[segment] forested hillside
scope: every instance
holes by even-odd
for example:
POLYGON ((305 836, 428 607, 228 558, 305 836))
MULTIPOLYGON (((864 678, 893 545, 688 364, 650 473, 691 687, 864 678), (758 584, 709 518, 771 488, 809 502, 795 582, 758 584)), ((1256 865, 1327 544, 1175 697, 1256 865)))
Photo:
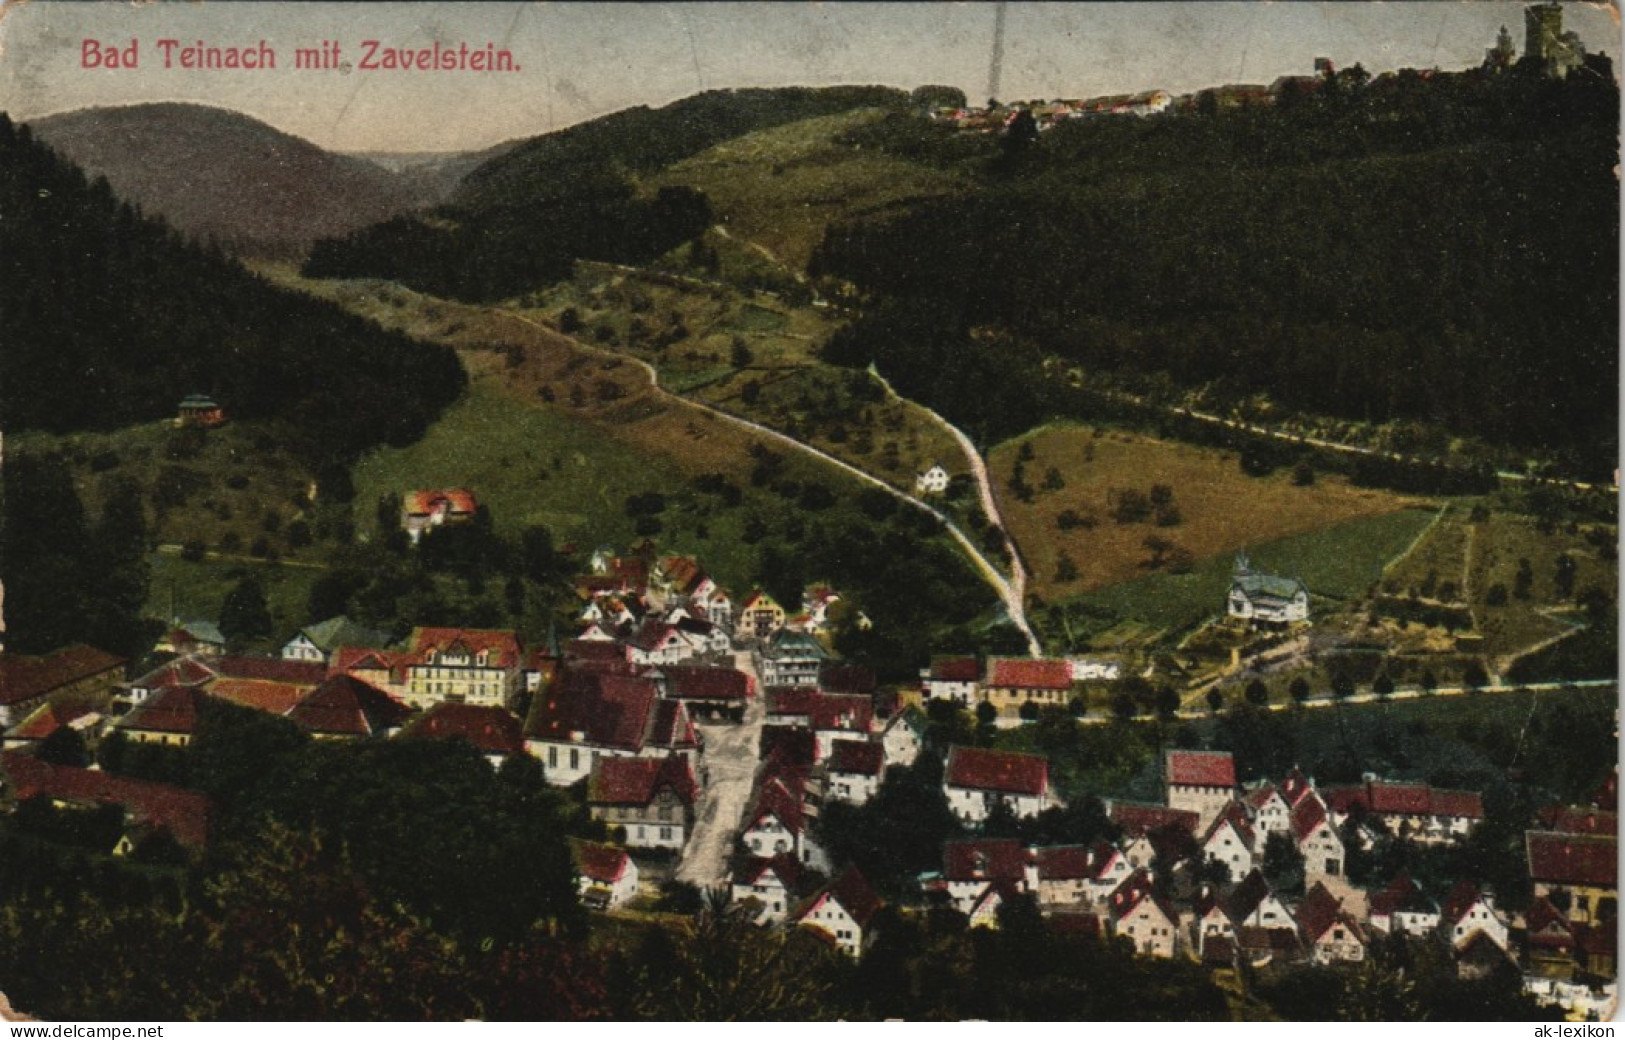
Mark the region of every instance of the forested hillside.
POLYGON ((1154 373, 1220 403, 1260 394, 1293 409, 1363 420, 1422 418, 1493 442, 1550 453, 1592 476, 1614 468, 1618 379, 1618 89, 1588 69, 1564 83, 1524 77, 1407 76, 1287 98, 1274 108, 1083 121, 1006 144, 974 195, 923 202, 905 217, 832 229, 813 262, 814 273, 848 279, 867 296, 866 315, 832 346, 831 359, 861 366, 877 359, 901 389, 989 432, 1015 432, 1034 417, 1010 399, 1044 391, 1037 364, 1044 353, 1142 387, 1154 373), (1005 373, 1003 395, 966 372, 1005 373))
POLYGON ((469 301, 493 301, 567 278, 575 259, 643 264, 702 233, 712 221, 711 209, 703 194, 683 186, 667 186, 648 198, 637 195, 635 178, 751 131, 865 106, 900 107, 907 98, 901 91, 875 87, 713 91, 659 109, 635 108, 523 143, 470 172, 451 201, 430 215, 406 217, 316 244, 304 271, 310 277, 386 277, 418 290, 469 301))
POLYGON ((213 241, 235 252, 299 257, 313 240, 369 225, 439 197, 426 194, 427 185, 365 160, 335 154, 241 113, 197 104, 163 103, 77 110, 31 122, 30 127, 48 146, 92 175, 106 177, 115 194, 199 241, 213 241))
POLYGON ((178 400, 192 392, 212 395, 234 419, 280 419, 284 446, 314 465, 345 460, 378 443, 409 444, 465 384, 462 370, 453 352, 388 332, 310 297, 277 290, 220 255, 185 243, 164 224, 141 217, 102 181, 89 184, 83 174, 0 114, 0 338, 0 423, 8 432, 107 429, 174 416, 178 400))

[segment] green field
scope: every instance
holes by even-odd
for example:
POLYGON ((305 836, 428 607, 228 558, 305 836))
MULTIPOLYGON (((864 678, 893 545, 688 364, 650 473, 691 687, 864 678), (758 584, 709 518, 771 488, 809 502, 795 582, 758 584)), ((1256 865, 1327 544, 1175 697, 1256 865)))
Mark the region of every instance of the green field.
MULTIPOLYGON (((1318 532, 1285 538, 1249 548, 1254 569, 1303 579, 1314 596, 1341 599, 1362 595, 1380 577, 1385 564, 1408 546, 1433 515, 1420 509, 1356 519, 1318 532)), ((1233 568, 1233 557, 1221 556, 1199 561, 1189 574, 1158 573, 1070 598, 1063 605, 1076 604, 1177 632, 1222 611, 1233 568)))
POLYGON ((148 617, 169 621, 174 613, 182 621, 218 621, 221 606, 230 590, 236 585, 238 572, 252 575, 262 583, 273 622, 273 642, 278 646, 309 622, 323 620, 306 617, 306 607, 311 586, 324 572, 317 567, 244 563, 216 560, 192 562, 175 555, 156 553, 150 556, 151 575, 145 612, 148 617))

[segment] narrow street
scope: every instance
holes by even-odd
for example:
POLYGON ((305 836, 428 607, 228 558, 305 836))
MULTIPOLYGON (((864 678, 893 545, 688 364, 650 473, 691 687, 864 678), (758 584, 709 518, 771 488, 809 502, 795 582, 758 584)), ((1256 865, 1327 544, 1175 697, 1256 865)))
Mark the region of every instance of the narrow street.
POLYGON ((750 652, 736 653, 736 667, 750 676, 758 695, 748 704, 743 723, 707 723, 697 726, 705 741, 701 764, 706 773, 696 808, 696 823, 674 878, 703 887, 727 883, 727 862, 742 816, 746 810, 756 766, 761 731, 765 720, 765 702, 750 652))

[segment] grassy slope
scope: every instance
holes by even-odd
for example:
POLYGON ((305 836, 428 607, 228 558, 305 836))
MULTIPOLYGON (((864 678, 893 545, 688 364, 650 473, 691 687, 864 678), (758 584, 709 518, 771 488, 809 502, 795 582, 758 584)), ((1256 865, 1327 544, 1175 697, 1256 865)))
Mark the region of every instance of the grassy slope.
POLYGON ((914 199, 956 193, 961 181, 950 172, 838 143, 841 134, 883 118, 879 109, 862 109, 761 131, 729 141, 676 164, 647 180, 647 189, 680 184, 696 187, 708 196, 720 222, 736 237, 762 247, 783 263, 801 271, 830 222, 882 212, 914 199))
MULTIPOLYGON (((1251 543, 1247 547, 1256 569, 1302 578, 1313 594, 1340 598, 1359 595, 1380 577, 1384 564, 1404 549, 1432 517, 1423 510, 1407 510, 1348 520, 1325 529, 1269 541, 1251 543)), ((1178 630, 1222 611, 1234 560, 1226 553, 1199 562, 1188 575, 1156 573, 1068 598, 1066 603, 1133 618, 1161 628, 1178 630)))
MULTIPOLYGON (((1232 454, 1129 433, 1066 425, 1049 427, 998 446, 991 454, 990 468, 1008 526, 1027 557, 1035 591, 1048 601, 1132 581, 1135 592, 1152 591, 1153 599, 1184 598, 1179 588, 1207 588, 1217 572, 1227 575, 1231 555, 1239 550, 1402 510, 1412 501, 1388 492, 1352 487, 1340 479, 1324 478, 1307 487, 1295 486, 1285 470, 1260 479, 1243 474, 1232 454), (1146 494, 1154 483, 1169 485, 1184 521, 1173 527, 1157 527, 1150 523, 1118 524, 1112 520, 1110 497, 1115 489, 1136 489, 1146 494), (1145 575, 1143 540, 1152 535, 1165 537, 1208 563, 1187 576, 1145 575), (1010 493, 1009 484, 1022 444, 1031 445, 1034 458, 1024 465, 1026 483, 1037 490, 1032 503, 1023 503, 1010 493), (1066 509, 1097 520, 1095 527, 1059 530, 1055 519, 1066 509), (1056 582, 1056 559, 1064 549, 1080 571, 1076 582, 1056 582), (1041 490, 1050 467, 1060 472, 1065 487, 1055 491, 1041 490)), ((1407 545, 1384 542, 1358 553, 1351 573, 1344 574, 1334 558, 1316 558, 1312 540, 1279 561, 1260 556, 1258 563, 1302 575, 1315 592, 1342 597, 1360 592, 1377 576, 1368 573, 1365 562, 1378 552, 1383 563, 1407 545)), ((1151 612, 1166 616, 1167 607, 1151 606, 1151 612)), ((1411 520, 1399 525, 1415 535, 1411 520)), ((1335 540, 1326 548, 1341 553, 1335 540)), ((1386 529, 1378 522, 1370 531, 1386 529)))

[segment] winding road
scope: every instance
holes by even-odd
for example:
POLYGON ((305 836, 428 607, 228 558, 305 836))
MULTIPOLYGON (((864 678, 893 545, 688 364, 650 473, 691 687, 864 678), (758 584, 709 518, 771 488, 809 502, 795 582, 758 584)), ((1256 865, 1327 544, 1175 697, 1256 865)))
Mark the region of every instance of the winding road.
MULTIPOLYGON (((654 392, 672 401, 749 429, 764 437, 815 457, 869 484, 884 490, 896 498, 931 515, 944 526, 999 596, 1011 621, 1022 632, 1032 657, 1042 656, 1042 649, 1026 618, 1022 591, 990 562, 980 549, 951 518, 931 505, 840 459, 777 430, 668 390, 660 384, 657 370, 647 362, 632 355, 606 350, 567 336, 552 327, 510 310, 492 308, 493 313, 567 339, 581 350, 632 362, 644 371, 654 392)), ((986 481, 985 466, 982 481, 986 481)))

